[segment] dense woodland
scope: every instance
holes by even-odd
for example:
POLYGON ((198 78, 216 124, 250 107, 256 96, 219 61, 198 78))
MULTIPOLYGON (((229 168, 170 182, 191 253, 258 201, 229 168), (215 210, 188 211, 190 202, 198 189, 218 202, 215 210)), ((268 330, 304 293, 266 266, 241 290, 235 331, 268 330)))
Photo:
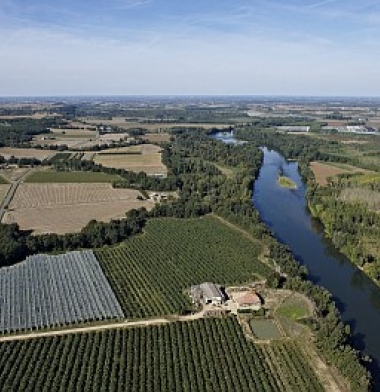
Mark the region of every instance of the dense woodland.
POLYGON ((0 147, 8 146, 11 147, 29 147, 29 143, 33 138, 34 135, 45 134, 50 132, 49 127, 56 127, 67 122, 58 118, 44 118, 40 119, 20 118, 12 118, 14 119, 0 120, 0 147))
POLYGON ((94 164, 80 161, 71 161, 55 168, 62 170, 85 170, 109 172, 120 175, 123 179, 121 186, 132 186, 140 189, 177 190, 180 198, 169 203, 158 205, 149 213, 144 210, 130 211, 124 219, 107 223, 92 222, 78 234, 57 235, 53 234, 36 236, 20 231, 17 225, 0 225, 0 265, 8 265, 21 260, 28 254, 50 251, 62 251, 89 247, 94 248, 120 242, 141 231, 147 219, 162 216, 172 216, 180 218, 200 216, 212 212, 243 228, 268 247, 270 256, 280 268, 281 274, 274 272, 267 282, 273 287, 287 287, 306 294, 315 302, 319 317, 310 320, 310 326, 315 333, 316 343, 327 360, 335 364, 343 374, 349 379, 354 390, 364 390, 368 384, 370 377, 368 373, 360 363, 359 356, 351 347, 349 330, 342 322, 330 294, 324 289, 314 285, 308 281, 306 268, 298 264, 287 247, 278 243, 260 220, 258 212, 253 208, 251 200, 254 181, 259 171, 262 160, 262 153, 258 146, 266 145, 278 149, 289 157, 299 158, 304 162, 315 158, 321 145, 332 142, 317 141, 305 150, 307 143, 305 138, 291 138, 273 133, 255 132, 240 130, 238 134, 252 142, 240 145, 229 145, 209 138, 205 131, 196 131, 176 130, 174 141, 164 146, 163 159, 168 168, 168 177, 164 179, 155 179, 139 174, 123 171, 113 171, 94 164), (228 176, 220 171, 222 166, 234 169, 234 175, 228 176))

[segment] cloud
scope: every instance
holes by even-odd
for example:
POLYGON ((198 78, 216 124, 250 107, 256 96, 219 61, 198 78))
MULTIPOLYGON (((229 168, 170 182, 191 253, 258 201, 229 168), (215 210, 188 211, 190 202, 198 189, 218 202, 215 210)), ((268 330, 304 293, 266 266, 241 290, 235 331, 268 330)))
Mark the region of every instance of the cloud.
POLYGON ((126 10, 131 9, 135 9, 145 7, 152 3, 154 1, 152 0, 111 0, 111 6, 113 3, 113 7, 120 10, 124 9, 126 10))
POLYGON ((335 3, 340 0, 324 0, 326 1, 321 1, 317 3, 311 4, 313 5, 308 6, 309 9, 317 8, 323 6, 333 3, 335 3))

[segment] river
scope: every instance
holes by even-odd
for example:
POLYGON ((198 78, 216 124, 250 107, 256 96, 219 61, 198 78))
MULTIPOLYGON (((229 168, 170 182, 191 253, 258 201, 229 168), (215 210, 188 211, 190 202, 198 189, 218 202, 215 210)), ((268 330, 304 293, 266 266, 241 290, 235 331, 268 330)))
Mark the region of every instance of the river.
MULTIPOLYGON (((296 162, 288 162, 278 153, 264 148, 264 161, 254 188, 253 202, 263 221, 279 241, 289 246, 298 262, 308 267, 310 280, 328 289, 331 293, 342 315, 343 321, 349 324, 353 333, 353 343, 356 348, 371 356, 373 360, 370 366, 370 370, 374 378, 376 390, 380 390, 380 335, 379 331, 380 323, 380 289, 363 273, 338 251, 324 235, 322 225, 310 215, 305 198, 306 188, 298 171, 298 166, 296 162), (297 184, 297 189, 293 190, 280 187, 277 182, 278 173, 280 169, 297 184)), ((233 142, 233 136, 220 134, 213 137, 219 140, 233 142)))

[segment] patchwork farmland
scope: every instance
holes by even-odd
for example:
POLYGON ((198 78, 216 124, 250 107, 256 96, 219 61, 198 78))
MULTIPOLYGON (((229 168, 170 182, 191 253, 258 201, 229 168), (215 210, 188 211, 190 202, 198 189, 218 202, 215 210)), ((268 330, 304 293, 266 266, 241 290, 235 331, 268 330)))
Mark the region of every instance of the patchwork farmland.
POLYGON ((44 183, 40 184, 25 183, 20 185, 3 219, 3 223, 18 223, 22 229, 33 230, 35 234, 44 233, 61 233, 78 232, 90 221, 94 219, 104 221, 123 218, 128 210, 144 207, 148 209, 153 207, 153 202, 136 199, 140 194, 138 190, 122 189, 115 189, 109 184, 44 183))
POLYGON ((143 171, 150 175, 158 174, 167 175, 167 168, 163 165, 160 152, 161 148, 157 146, 149 144, 142 144, 144 145, 112 149, 106 150, 95 155, 93 159, 94 162, 110 168, 120 168, 135 172, 143 171))
POLYGON ((0 332, 6 332, 44 328, 50 326, 58 326, 80 322, 112 318, 119 319, 124 317, 120 306, 92 251, 72 252, 59 256, 37 255, 28 257, 25 261, 15 266, 0 269, 0 332))

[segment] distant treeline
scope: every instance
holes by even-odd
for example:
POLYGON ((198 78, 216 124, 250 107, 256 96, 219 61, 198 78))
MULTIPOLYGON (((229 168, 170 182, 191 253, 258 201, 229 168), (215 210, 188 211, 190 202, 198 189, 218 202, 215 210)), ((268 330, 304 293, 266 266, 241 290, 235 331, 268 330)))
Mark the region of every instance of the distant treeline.
POLYGON ((40 119, 22 118, 14 118, 12 119, 0 120, 0 147, 8 146, 11 147, 24 147, 29 145, 29 143, 33 138, 34 135, 45 134, 50 132, 49 128, 65 124, 66 122, 59 118, 44 118, 40 119))

